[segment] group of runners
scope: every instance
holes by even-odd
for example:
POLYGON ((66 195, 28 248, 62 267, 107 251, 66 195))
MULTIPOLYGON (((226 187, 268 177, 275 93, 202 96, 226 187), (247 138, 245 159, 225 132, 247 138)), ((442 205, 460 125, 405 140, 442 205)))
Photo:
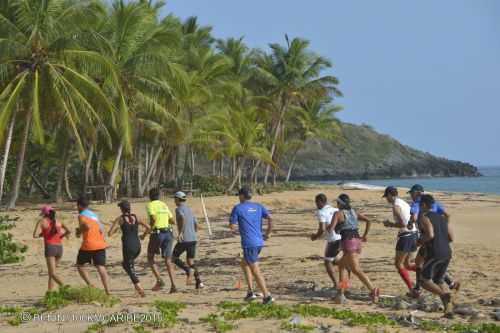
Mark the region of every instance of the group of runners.
MULTIPOLYGON (((391 204, 394 221, 384 221, 385 227, 398 229, 394 265, 409 291, 409 296, 419 298, 423 288, 439 296, 448 315, 452 313, 451 290, 459 291, 460 283, 454 281, 446 274, 452 255, 450 244, 453 240, 453 233, 449 221, 450 217, 443 208, 431 195, 425 194, 422 185, 414 185, 409 192, 412 199, 411 205, 399 198, 397 188, 390 186, 386 188, 383 197, 391 204), (415 284, 411 278, 410 271, 416 272, 415 284)), ((118 204, 121 214, 113 222, 108 234, 111 238, 120 228, 122 233, 123 268, 130 278, 136 290, 142 296, 146 295, 135 270, 135 262, 141 251, 141 240, 149 235, 147 254, 148 263, 156 279, 153 291, 161 290, 165 285, 155 262, 155 255, 161 254, 170 280, 170 293, 175 293, 177 289, 174 280, 174 264, 185 272, 188 286, 194 278, 196 290, 204 287, 194 261, 196 252, 198 225, 192 211, 186 203, 186 194, 182 192, 175 193, 175 219, 168 207, 160 198, 159 191, 154 189, 149 192, 150 201, 146 207, 149 223, 142 221, 133 213, 129 202, 123 201, 118 204), (185 251, 187 259, 184 263, 180 257, 185 251), (177 226, 177 237, 174 236, 173 226, 177 226), (139 237, 139 225, 145 230, 139 237), (174 248, 175 237, 177 242, 174 248)), ((324 262, 327 273, 337 291, 335 302, 341 304, 346 302, 345 293, 349 286, 349 280, 353 274, 363 283, 370 292, 371 301, 377 302, 380 296, 380 289, 373 284, 360 265, 361 244, 367 240, 371 225, 371 219, 352 208, 350 196, 342 194, 335 199, 336 207, 329 205, 326 194, 319 194, 314 198, 317 209, 318 230, 310 236, 312 241, 326 239, 324 262), (364 232, 360 233, 359 221, 367 223, 364 232)), ((240 204, 235 205, 228 220, 231 231, 240 233, 242 254, 240 263, 248 289, 245 300, 251 301, 261 297, 264 304, 269 304, 274 301, 259 267, 259 256, 266 240, 270 238, 273 230, 272 219, 267 209, 262 205, 253 201, 251 189, 243 186, 238 192, 240 204), (262 294, 255 293, 254 288, 255 281, 262 294), (267 221, 267 229, 263 231, 263 221, 267 221)), ((79 274, 87 284, 92 286, 84 265, 93 264, 99 273, 104 290, 109 294, 108 277, 106 269, 106 252, 105 231, 97 215, 89 209, 89 200, 80 197, 77 201, 79 227, 76 231, 82 242, 76 261, 79 274)), ((62 239, 72 232, 55 217, 56 213, 52 207, 44 206, 41 212, 42 218, 36 225, 33 236, 45 238, 45 254, 49 274, 48 289, 54 289, 54 282, 62 286, 63 282, 56 273, 56 267, 62 255, 62 239)))
MULTIPOLYGON (((424 188, 417 183, 408 192, 412 199, 411 205, 398 196, 398 190, 392 186, 386 187, 383 196, 392 207, 393 221, 385 220, 384 226, 398 229, 396 242, 394 266, 409 290, 408 296, 415 298, 420 298, 423 288, 440 297, 443 303, 445 314, 451 317, 453 310, 451 291, 458 292, 461 284, 457 281, 453 281, 447 273, 448 266, 452 257, 452 252, 450 244, 454 239, 450 222, 450 215, 444 210, 443 206, 430 195, 424 193, 424 188), (411 280, 410 270, 416 273, 415 283, 411 280)), ((348 195, 342 193, 336 200, 336 207, 329 205, 327 198, 324 194, 318 194, 315 199, 317 208, 318 228, 317 232, 311 236, 311 240, 326 239, 326 245, 324 259, 326 270, 333 284, 338 290, 335 301, 340 304, 346 301, 344 293, 348 286, 347 272, 353 272, 369 290, 372 299, 375 303, 380 295, 380 289, 375 287, 360 267, 359 262, 359 256, 362 242, 366 242, 371 223, 370 219, 354 210, 351 206, 351 201, 348 195), (359 233, 358 221, 366 221, 366 227, 362 237, 359 233), (338 266, 339 276, 338 280, 334 271, 334 265, 338 266)))

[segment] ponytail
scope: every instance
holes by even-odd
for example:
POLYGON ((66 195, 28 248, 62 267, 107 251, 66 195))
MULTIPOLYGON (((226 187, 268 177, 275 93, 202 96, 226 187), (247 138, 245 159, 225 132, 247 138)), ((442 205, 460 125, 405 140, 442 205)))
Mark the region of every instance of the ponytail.
POLYGON ((56 214, 55 210, 50 210, 47 216, 49 218, 50 222, 50 235, 55 235, 57 232, 57 223, 55 218, 56 214))

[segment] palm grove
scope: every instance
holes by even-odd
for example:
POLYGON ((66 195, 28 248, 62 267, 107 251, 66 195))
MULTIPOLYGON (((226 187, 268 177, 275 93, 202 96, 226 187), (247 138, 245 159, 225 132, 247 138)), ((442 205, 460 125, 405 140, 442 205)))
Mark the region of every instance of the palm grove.
POLYGON ((296 38, 291 40, 286 36, 283 44, 270 44, 266 50, 248 48, 242 38, 214 39, 209 26, 200 26, 194 16, 183 21, 173 15, 159 16, 164 3, 148 1, 113 1, 49 0, 5 0, 0 3, 0 148, 2 155, 0 170, 0 200, 12 209, 19 197, 42 196, 60 201, 71 198, 91 185, 106 185, 111 195, 142 196, 150 188, 189 179, 202 174, 219 180, 229 192, 243 182, 251 184, 270 184, 290 177, 297 153, 308 142, 318 139, 335 140, 339 138, 339 123, 334 115, 341 109, 332 103, 334 98, 341 95, 336 77, 323 73, 332 66, 329 61, 311 51, 307 40, 296 38))

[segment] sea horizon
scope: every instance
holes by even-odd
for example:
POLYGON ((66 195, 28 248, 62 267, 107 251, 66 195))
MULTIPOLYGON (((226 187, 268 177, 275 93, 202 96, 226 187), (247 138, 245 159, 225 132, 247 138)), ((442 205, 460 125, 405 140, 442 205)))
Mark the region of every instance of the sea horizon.
POLYGON ((481 176, 475 177, 418 177, 396 178, 361 179, 348 179, 350 180, 337 179, 318 181, 311 181, 308 183, 325 184, 352 183, 374 186, 384 187, 389 185, 408 188, 415 184, 420 184, 428 191, 456 192, 459 193, 473 193, 496 194, 500 195, 500 166, 477 166, 481 176))

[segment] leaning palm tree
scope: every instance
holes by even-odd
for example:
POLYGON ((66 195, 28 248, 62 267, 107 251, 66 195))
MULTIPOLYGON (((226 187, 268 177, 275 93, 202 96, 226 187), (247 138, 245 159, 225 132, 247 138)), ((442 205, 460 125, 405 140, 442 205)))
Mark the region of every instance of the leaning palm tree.
MULTIPOLYGON (((102 77, 104 88, 113 99, 118 108, 118 117, 116 130, 114 134, 114 142, 117 147, 107 182, 110 190, 115 186, 123 153, 130 155, 132 151, 131 128, 138 109, 158 114, 164 117, 169 117, 169 111, 159 101, 170 95, 170 88, 164 78, 169 76, 175 76, 174 81, 180 77, 173 74, 178 70, 172 66, 175 55, 171 48, 179 43, 179 35, 174 29, 170 29, 168 25, 162 24, 158 21, 158 12, 159 8, 151 6, 146 2, 126 2, 122 0, 115 0, 112 5, 110 14, 101 17, 100 24, 90 36, 88 47, 92 48, 108 57, 115 67, 117 75, 117 85, 102 77)), ((111 192, 106 196, 110 200, 111 192)))
POLYGON ((101 9, 100 5, 93 1, 61 0, 11 0, 0 10, 0 79, 4 87, 0 95, 0 138, 13 119, 23 127, 18 156, 18 162, 12 194, 8 206, 13 209, 18 197, 27 145, 31 135, 36 142, 44 142, 44 126, 52 126, 56 124, 65 124, 78 145, 82 157, 85 150, 82 140, 82 132, 92 132, 103 127, 102 117, 111 117, 114 109, 100 87, 88 74, 86 68, 97 68, 108 76, 111 82, 115 78, 113 66, 99 53, 83 49, 79 42, 83 26, 89 26, 101 9))
MULTIPOLYGON (((309 41, 295 37, 291 42, 286 35, 286 46, 275 44, 270 44, 271 54, 260 52, 256 57, 256 65, 254 87, 264 95, 272 97, 273 101, 273 119, 270 127, 271 145, 271 153, 276 163, 275 152, 279 137, 283 132, 283 123, 286 115, 292 105, 309 98, 321 98, 327 96, 341 96, 341 92, 337 89, 338 81, 336 77, 329 75, 322 76, 322 72, 332 66, 328 60, 309 51, 309 41)), ((267 166, 264 181, 267 183, 271 166, 267 166)))

